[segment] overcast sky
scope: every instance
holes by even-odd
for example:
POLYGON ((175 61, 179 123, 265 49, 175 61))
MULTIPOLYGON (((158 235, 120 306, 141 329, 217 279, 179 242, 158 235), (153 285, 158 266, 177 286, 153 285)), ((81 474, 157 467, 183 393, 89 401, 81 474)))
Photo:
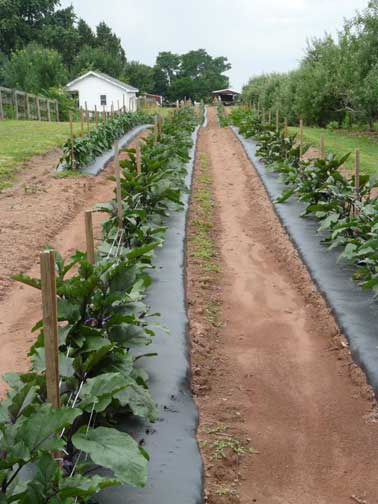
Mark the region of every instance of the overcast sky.
POLYGON ((362 9, 367 6, 368 0, 156 0, 60 0, 63 7, 73 4, 76 13, 83 18, 93 27, 102 20, 109 24, 121 38, 129 60, 136 60, 153 66, 158 51, 186 52, 193 49, 204 48, 213 56, 227 56, 232 65, 232 69, 229 73, 231 85, 238 90, 247 82, 250 76, 264 72, 289 70, 295 68, 303 53, 307 39, 316 36, 322 36, 326 31, 335 35, 342 26, 344 18, 352 18, 356 9, 362 9))

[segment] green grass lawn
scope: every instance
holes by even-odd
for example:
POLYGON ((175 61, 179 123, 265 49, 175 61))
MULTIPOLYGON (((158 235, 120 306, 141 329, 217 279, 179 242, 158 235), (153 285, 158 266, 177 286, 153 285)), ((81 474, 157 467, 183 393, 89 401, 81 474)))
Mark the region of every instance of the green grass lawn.
MULTIPOLYGON (((320 135, 323 134, 325 139, 325 147, 326 151, 333 151, 337 156, 341 156, 350 152, 352 153, 345 166, 349 169, 354 169, 354 153, 355 149, 360 149, 361 153, 361 172, 370 175, 378 175, 378 138, 366 135, 368 133, 352 131, 350 132, 344 130, 340 131, 331 131, 327 129, 304 127, 304 141, 319 149, 320 143, 320 135)), ((298 128, 291 127, 288 132, 292 133, 297 132, 298 128)))
MULTIPOLYGON (((69 135, 69 122, 54 122, 11 120, 4 120, 0 122, 0 190, 10 185, 17 169, 27 160, 34 155, 41 154, 57 146, 61 146, 65 141, 69 135)), ((74 128, 75 133, 80 133, 80 123, 75 123, 74 128)))

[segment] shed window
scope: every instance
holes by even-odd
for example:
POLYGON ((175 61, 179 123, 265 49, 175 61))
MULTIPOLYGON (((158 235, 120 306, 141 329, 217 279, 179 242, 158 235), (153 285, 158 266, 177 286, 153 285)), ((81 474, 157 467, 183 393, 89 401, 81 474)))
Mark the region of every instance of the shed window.
POLYGON ((107 102, 106 95, 100 95, 100 102, 102 106, 107 104, 107 102))

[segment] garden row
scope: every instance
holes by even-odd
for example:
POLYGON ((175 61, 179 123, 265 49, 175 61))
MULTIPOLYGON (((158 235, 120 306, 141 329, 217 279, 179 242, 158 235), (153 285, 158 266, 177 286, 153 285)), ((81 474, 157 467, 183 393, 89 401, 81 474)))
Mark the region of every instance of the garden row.
MULTIPOLYGON (((103 226, 103 240, 95 255, 78 251, 65 261, 57 252, 45 252, 50 259, 55 257, 58 331, 58 390, 57 405, 50 404, 46 369, 51 363, 45 340, 47 332, 46 317, 32 329, 39 334, 29 352, 31 367, 28 373, 8 373, 5 378, 10 388, 6 399, 0 403, 0 503, 62 503, 87 502, 93 494, 108 486, 124 484, 142 488, 147 480, 148 453, 130 435, 115 428, 118 418, 128 416, 142 417, 152 421, 156 420, 157 409, 148 389, 148 374, 140 363, 151 354, 142 350, 151 343, 154 333, 150 309, 144 302, 146 291, 151 283, 150 271, 155 247, 163 245, 166 228, 164 224, 169 212, 180 210, 189 150, 192 144, 192 133, 199 121, 191 107, 186 107, 176 111, 155 133, 145 140, 139 162, 134 149, 128 150, 128 158, 120 162, 123 172, 118 191, 121 197, 97 208, 110 214, 103 226), (99 474, 100 467, 108 470, 99 474)), ((111 130, 118 135, 134 121, 141 120, 137 114, 135 118, 125 114, 112 120, 111 130)), ((18 274, 16 279, 40 290, 42 281, 18 274)))
MULTIPOLYGON (((152 116, 142 112, 132 113, 126 113, 122 112, 109 115, 102 116, 103 120, 100 123, 96 115, 96 126, 90 129, 88 124, 88 128, 86 134, 84 134, 83 127, 83 116, 81 115, 81 136, 73 136, 72 117, 70 114, 71 136, 63 145, 63 153, 60 162, 65 169, 72 170, 76 170, 85 166, 107 150, 111 149, 115 140, 120 138, 133 128, 139 125, 151 123, 152 116)), ((87 121, 90 116, 86 114, 87 121)))
POLYGON ((354 266, 354 279, 364 288, 378 292, 378 241, 377 237, 378 225, 378 197, 372 195, 372 189, 378 185, 374 177, 356 175, 348 179, 339 172, 350 154, 338 159, 334 154, 328 153, 312 159, 303 159, 303 155, 308 147, 296 141, 296 135, 290 136, 287 132, 286 122, 284 127, 277 121, 276 125, 264 124, 255 110, 236 109, 228 116, 224 116, 224 111, 221 106, 218 111, 221 125, 233 124, 238 127, 241 134, 245 137, 253 137, 257 143, 257 155, 264 160, 267 170, 280 174, 280 180, 288 187, 275 202, 282 203, 295 195, 306 207, 301 217, 318 219, 320 236, 325 245, 332 249, 340 249, 339 259, 346 261, 354 266))

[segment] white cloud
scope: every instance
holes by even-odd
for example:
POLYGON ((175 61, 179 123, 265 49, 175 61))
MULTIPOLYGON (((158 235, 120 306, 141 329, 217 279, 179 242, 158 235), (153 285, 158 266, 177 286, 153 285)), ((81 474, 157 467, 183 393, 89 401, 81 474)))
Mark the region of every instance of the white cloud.
POLYGON ((229 74, 233 87, 240 88, 251 75, 271 71, 284 71, 294 68, 303 54, 307 39, 329 32, 335 35, 343 24, 343 19, 352 17, 356 9, 361 9, 367 6, 367 0, 193 0, 189 2, 180 0, 75 0, 61 0, 62 7, 73 4, 76 13, 83 18, 93 27, 102 20, 106 21, 121 38, 128 57, 152 65, 158 52, 164 50, 180 53, 193 49, 204 48, 214 56, 227 56, 233 67, 229 74))

